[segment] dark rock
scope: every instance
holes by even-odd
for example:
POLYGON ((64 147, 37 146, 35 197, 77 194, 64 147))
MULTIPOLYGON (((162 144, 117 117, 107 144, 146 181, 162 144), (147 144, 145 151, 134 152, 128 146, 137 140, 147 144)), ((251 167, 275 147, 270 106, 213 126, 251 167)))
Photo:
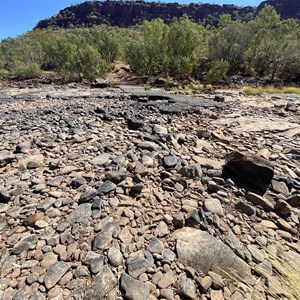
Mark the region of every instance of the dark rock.
POLYGON ((98 193, 101 194, 107 194, 112 191, 115 190, 116 186, 116 184, 109 180, 107 180, 103 182, 100 186, 98 190, 98 193))
POLYGON ((180 214, 177 214, 173 215, 173 217, 172 222, 175 228, 180 228, 184 227, 185 221, 183 215, 180 214))
POLYGON ((84 203, 89 201, 93 199, 98 193, 99 192, 95 189, 91 189, 89 190, 88 190, 81 195, 79 199, 79 203, 84 203))
MULTIPOLYGON (((92 6, 90 2, 79 4, 66 8, 59 14, 47 19, 42 20, 38 23, 37 28, 42 29, 53 27, 61 27, 65 28, 106 24, 107 25, 121 27, 132 27, 142 23, 144 21, 160 18, 167 23, 175 17, 182 16, 185 12, 193 21, 198 22, 208 20, 210 15, 218 16, 224 14, 237 15, 242 18, 251 15, 255 15, 255 8, 249 6, 245 7, 239 7, 232 5, 198 4, 193 5, 187 9, 186 5, 182 5, 175 3, 155 3, 155 5, 148 5, 142 1, 137 3, 123 2, 119 4, 102 2, 96 2, 92 6), (97 13, 102 18, 94 18, 97 13), (124 15, 123 11, 129 12, 124 15)), ((297 1, 293 7, 294 11, 289 8, 291 2, 296 0, 285 0, 287 3, 280 7, 282 11, 290 11, 293 13, 291 17, 297 18, 297 1)), ((216 25, 214 18, 207 24, 212 25, 216 25)), ((270 4, 273 5, 273 0, 270 4)))
POLYGON ((92 285, 87 288, 86 294, 84 298, 85 300, 96 299, 107 299, 107 296, 109 292, 110 292, 117 286, 118 282, 116 278, 110 269, 107 265, 105 265, 100 268, 99 272, 95 278, 94 279, 92 285))
POLYGON ((107 258, 104 256, 100 256, 100 257, 93 259, 90 264, 90 268, 92 273, 95 274, 96 274, 101 270, 102 266, 106 264, 107 262, 107 258))
POLYGON ((149 287, 144 283, 141 281, 135 279, 125 273, 121 274, 121 279, 120 283, 121 287, 125 294, 125 298, 131 300, 147 300, 149 295, 150 291, 149 287))
POLYGON ((62 261, 59 261, 53 265, 46 271, 44 279, 44 283, 47 289, 51 289, 52 287, 56 285, 56 284, 68 270, 70 267, 68 264, 62 261))
POLYGON ((168 155, 163 158, 163 166, 166 168, 171 168, 176 166, 178 162, 178 158, 174 155, 168 155))
POLYGON ((247 214, 249 216, 256 214, 256 209, 252 206, 241 200, 236 203, 235 208, 243 213, 247 214))
POLYGON ((282 200, 278 200, 276 203, 275 207, 275 211, 282 215, 287 215, 291 213, 292 209, 292 208, 286 201, 282 200))
POLYGON ((185 166, 179 169, 178 173, 182 175, 183 177, 192 178, 199 177, 199 179, 202 175, 202 170, 200 165, 198 164, 192 164, 188 166, 185 166))
POLYGON ((199 214, 197 210, 193 210, 188 216, 185 221, 186 226, 191 227, 198 227, 200 225, 201 221, 199 214))
POLYGON ((31 290, 29 286, 24 286, 24 287, 18 290, 14 295, 12 299, 13 300, 27 300, 29 299, 31 294, 31 290))
POLYGON ((109 85, 107 81, 105 79, 101 78, 97 78, 92 82, 91 87, 94 88, 107 88, 109 85))
POLYGON ((134 256, 130 258, 127 263, 127 271, 130 276, 134 278, 138 278, 138 276, 145 272, 150 266, 150 264, 148 260, 144 258, 138 256, 134 256))
POLYGON ((299 14, 300 10, 299 2, 296 0, 269 0, 261 2, 257 9, 257 13, 259 13, 266 5, 270 5, 274 7, 277 13, 284 19, 295 18, 295 19, 299 18, 299 14))
POLYGON ((28 162, 26 167, 28 168, 26 169, 35 169, 40 167, 41 165, 39 162, 31 161, 29 162, 28 162))
POLYGON ((108 247, 112 240, 112 236, 117 237, 120 231, 120 227, 116 222, 112 221, 105 224, 102 229, 95 237, 93 243, 93 250, 102 249, 104 249, 108 247))
POLYGON ((127 176, 126 173, 121 172, 117 171, 112 171, 105 174, 105 179, 110 181, 116 184, 118 184, 124 180, 125 180, 127 176))
POLYGON ((63 176, 58 176, 56 177, 55 177, 47 182, 47 185, 51 187, 59 187, 61 184, 64 178, 63 176))
POLYGON ((239 152, 234 151, 227 157, 225 167, 231 170, 237 176, 242 178, 263 190, 263 191, 267 189, 271 182, 274 175, 274 168, 272 164, 267 160, 259 156, 254 155, 250 154, 243 154, 239 152))
POLYGON ((8 192, 4 191, 0 191, 0 203, 8 203, 11 197, 8 192))
POLYGON ((77 177, 75 177, 71 182, 71 186, 74 188, 78 188, 82 185, 86 184, 87 182, 85 178, 81 176, 77 177))
POLYGON ((144 188, 144 183, 140 182, 141 183, 138 183, 131 187, 131 192, 136 193, 134 194, 138 194, 141 193, 143 188, 144 188))
POLYGON ((103 206, 103 202, 102 202, 101 198, 99 198, 98 196, 94 198, 94 201, 91 208, 93 209, 91 210, 101 210, 103 206))
POLYGON ((32 246, 36 244, 38 240, 38 236, 33 234, 26 237, 17 243, 13 248, 11 252, 13 254, 18 255, 24 252, 24 251, 28 251, 32 246))
POLYGON ((87 266, 85 266, 79 265, 81 266, 77 266, 76 270, 74 272, 74 277, 77 278, 86 277, 90 276, 90 273, 87 266))
POLYGON ((201 139, 202 138, 209 139, 211 136, 210 130, 209 132, 207 129, 199 129, 197 132, 197 137, 201 139))
POLYGON ((215 94, 214 101, 223 103, 224 101, 225 103, 225 97, 221 95, 216 95, 215 94))
POLYGON ((135 118, 129 118, 128 120, 127 118, 128 127, 129 129, 134 130, 138 130, 142 127, 144 126, 145 122, 146 121, 135 118))

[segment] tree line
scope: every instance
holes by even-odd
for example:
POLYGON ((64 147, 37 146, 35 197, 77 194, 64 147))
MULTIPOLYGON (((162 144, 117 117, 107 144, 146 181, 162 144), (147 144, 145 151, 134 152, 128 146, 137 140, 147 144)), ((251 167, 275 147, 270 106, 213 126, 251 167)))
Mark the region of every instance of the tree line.
POLYGON ((132 71, 142 77, 170 76, 175 79, 198 79, 205 82, 214 83, 225 80, 232 75, 267 77, 272 80, 295 81, 300 79, 300 28, 299 23, 296 19, 281 20, 279 16, 271 6, 266 6, 254 19, 248 22, 234 21, 227 15, 221 15, 218 27, 206 27, 191 20, 185 15, 179 19, 174 19, 168 26, 160 19, 145 22, 139 26, 130 29, 120 28, 114 28, 103 25, 87 28, 80 28, 53 30, 34 30, 16 38, 10 38, 0 41, 0 77, 12 76, 21 79, 33 78, 41 75, 43 71, 54 71, 64 77, 75 79, 92 78, 105 75, 112 63, 117 60, 122 60, 128 63, 132 71))

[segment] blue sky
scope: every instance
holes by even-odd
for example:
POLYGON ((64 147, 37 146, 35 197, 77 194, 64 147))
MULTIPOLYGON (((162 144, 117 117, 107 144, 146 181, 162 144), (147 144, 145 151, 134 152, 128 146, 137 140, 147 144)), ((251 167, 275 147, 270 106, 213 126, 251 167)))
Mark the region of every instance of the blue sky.
MULTIPOLYGON (((58 13, 62 9, 73 4, 84 2, 85 1, 75 0, 0 0, 0 40, 9 37, 14 37, 22 34, 32 29, 37 24, 39 20, 50 17, 58 13)), ((249 5, 254 6, 258 6, 261 1, 259 0, 206 0, 208 1, 202 0, 203 3, 226 4, 235 4, 241 6, 245 6, 249 5)), ((173 1, 170 0, 166 1, 161 0, 161 2, 177 2, 186 4, 192 2, 200 2, 198 1, 189 1, 185 0, 173 1)))

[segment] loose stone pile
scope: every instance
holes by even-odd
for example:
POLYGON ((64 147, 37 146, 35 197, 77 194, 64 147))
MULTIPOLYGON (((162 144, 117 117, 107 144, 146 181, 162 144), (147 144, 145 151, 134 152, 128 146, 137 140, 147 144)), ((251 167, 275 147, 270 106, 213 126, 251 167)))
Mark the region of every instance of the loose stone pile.
POLYGON ((110 88, 97 89, 44 86, 39 88, 1 88, 0 107, 0 299, 134 299, 212 299, 297 299, 299 290, 300 246, 299 239, 300 193, 299 98, 266 97, 257 99, 225 92, 225 103, 213 102, 214 94, 192 102, 157 97, 152 100, 146 95, 132 95, 128 89, 110 88), (248 183, 244 169, 227 165, 233 174, 223 168, 227 156, 234 151, 260 156, 270 161, 263 176, 260 172, 248 183), (258 177, 260 185, 254 185, 258 177))

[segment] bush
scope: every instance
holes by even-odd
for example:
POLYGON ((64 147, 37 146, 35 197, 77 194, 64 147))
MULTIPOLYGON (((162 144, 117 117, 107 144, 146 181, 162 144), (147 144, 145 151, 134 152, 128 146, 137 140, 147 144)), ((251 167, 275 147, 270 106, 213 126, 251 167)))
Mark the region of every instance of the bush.
POLYGON ((168 41, 167 60, 167 69, 170 75, 174 76, 180 79, 184 78, 190 80, 190 76, 192 71, 195 67, 201 56, 205 53, 206 49, 206 32, 204 28, 200 25, 196 23, 189 19, 187 15, 185 15, 178 20, 175 19, 171 24, 168 41))
POLYGON ((156 19, 149 22, 147 21, 142 24, 140 34, 134 39, 129 42, 127 46, 125 55, 126 59, 130 66, 133 71, 139 75, 145 76, 156 75, 159 73, 163 73, 166 62, 167 37, 168 35, 169 27, 163 23, 162 19, 156 19))
POLYGON ((206 81, 210 83, 216 83, 226 79, 228 71, 229 71, 230 64, 225 60, 221 59, 222 60, 218 60, 212 61, 210 68, 206 75, 206 81))
POLYGON ((95 47, 89 44, 87 40, 81 36, 76 35, 72 34, 65 34, 57 37, 51 48, 51 51, 49 51, 53 61, 55 70, 64 76, 75 77, 82 79, 83 77, 90 78, 105 74, 107 70, 107 64, 95 47))
POLYGON ((27 79, 31 79, 38 78, 42 73, 42 72, 39 65, 34 63, 35 64, 26 65, 22 63, 19 63, 13 68, 11 73, 12 73, 13 76, 20 80, 27 79))

